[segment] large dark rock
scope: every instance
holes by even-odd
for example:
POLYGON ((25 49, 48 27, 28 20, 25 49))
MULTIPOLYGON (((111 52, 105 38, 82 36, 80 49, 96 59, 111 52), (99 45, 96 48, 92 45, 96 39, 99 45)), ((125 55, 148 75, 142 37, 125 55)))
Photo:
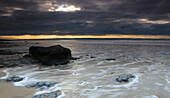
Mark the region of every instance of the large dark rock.
POLYGON ((31 46, 29 49, 29 53, 31 56, 33 58, 37 60, 41 63, 45 65, 52 65, 65 64, 70 62, 68 61, 72 58, 71 54, 71 50, 67 48, 65 48, 60 45, 57 45, 53 46, 47 47, 31 46))

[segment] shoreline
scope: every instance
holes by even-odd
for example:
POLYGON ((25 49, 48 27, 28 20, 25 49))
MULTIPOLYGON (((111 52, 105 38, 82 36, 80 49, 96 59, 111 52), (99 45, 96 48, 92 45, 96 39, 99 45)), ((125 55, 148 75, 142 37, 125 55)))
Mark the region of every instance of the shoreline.
MULTIPOLYGON (((0 98, 31 98, 35 95, 33 94, 37 91, 33 88, 29 88, 16 86, 13 85, 13 82, 7 82, 4 80, 0 80, 0 98)), ((4 72, 1 72, 6 68, 2 68, 1 70, 0 68, 0 77, 2 77, 6 75, 4 72)))

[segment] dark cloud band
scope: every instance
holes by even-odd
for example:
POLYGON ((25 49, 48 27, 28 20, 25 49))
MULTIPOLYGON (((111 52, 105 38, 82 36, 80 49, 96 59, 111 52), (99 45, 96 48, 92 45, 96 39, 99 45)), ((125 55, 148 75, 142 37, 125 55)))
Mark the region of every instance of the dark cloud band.
POLYGON ((0 35, 26 35, 24 34, 38 35, 42 34, 49 35, 47 34, 54 35, 52 34, 61 35, 98 35, 113 34, 117 34, 152 35, 170 35, 170 0, 0 0, 0 35))

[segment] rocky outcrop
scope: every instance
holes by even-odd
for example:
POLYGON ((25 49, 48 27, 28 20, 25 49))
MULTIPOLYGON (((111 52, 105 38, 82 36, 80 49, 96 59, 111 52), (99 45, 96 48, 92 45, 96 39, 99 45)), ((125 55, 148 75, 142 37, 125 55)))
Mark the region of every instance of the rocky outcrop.
POLYGON ((7 82, 18 82, 23 80, 24 78, 25 77, 15 76, 16 75, 12 76, 6 79, 7 82))
POLYGON ((40 90, 42 90, 49 87, 53 86, 58 83, 56 82, 51 82, 44 81, 40 82, 32 83, 28 85, 25 86, 28 88, 36 87, 37 88, 40 90))
POLYGON ((42 94, 36 95, 32 98, 56 98, 60 95, 61 91, 58 90, 53 92, 42 94))
POLYGON ((65 48, 60 45, 56 45, 54 46, 47 47, 31 46, 29 49, 29 55, 33 58, 37 60, 41 63, 45 65, 52 65, 65 64, 70 62, 68 61, 72 58, 71 54, 71 50, 67 48, 65 48))
POLYGON ((135 76, 131 74, 121 74, 123 75, 119 75, 116 79, 115 77, 115 81, 120 83, 123 82, 129 82, 129 80, 135 78, 135 76))

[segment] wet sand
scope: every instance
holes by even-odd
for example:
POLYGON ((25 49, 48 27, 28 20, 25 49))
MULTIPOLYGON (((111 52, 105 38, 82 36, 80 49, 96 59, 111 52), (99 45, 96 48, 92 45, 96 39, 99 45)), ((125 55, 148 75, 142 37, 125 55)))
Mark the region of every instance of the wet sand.
MULTIPOLYGON (((24 77, 28 77, 28 81, 24 81, 24 84, 29 84, 32 79, 36 79, 37 82, 42 81, 56 81, 61 84, 55 86, 51 88, 48 88, 42 91, 37 91, 37 93, 47 93, 50 91, 56 91, 58 88, 64 94, 63 96, 71 98, 88 98, 86 97, 95 98, 104 98, 102 97, 111 98, 169 98, 170 94, 170 75, 170 61, 169 63, 170 55, 170 41, 136 41, 138 40, 130 41, 112 41, 107 40, 95 41, 91 42, 90 40, 83 41, 66 41, 62 41, 31 41, 31 43, 10 48, 11 50, 21 52, 28 52, 29 46, 39 45, 40 46, 49 46, 53 45, 60 44, 71 49, 72 51, 73 57, 81 57, 83 58, 73 61, 72 60, 68 66, 63 66, 63 65, 55 67, 40 67, 33 64, 29 66, 25 66, 13 68, 7 71, 10 75, 20 75, 24 77), (118 83, 114 81, 116 77, 124 73, 127 74, 132 74, 137 77, 131 81, 127 83, 118 83), (105 60, 111 58, 116 59, 111 61, 105 60), (89 58, 92 56, 97 58, 89 58), (32 44, 34 43, 40 43, 38 44, 32 44)), ((24 87, 15 87, 10 83, 0 81, 0 98, 32 98, 34 93, 34 89, 28 89, 24 87)), ((3 60, 8 60, 9 58, 13 59, 19 55, 1 55, 3 60)), ((21 58, 24 54, 19 54, 21 58)))
MULTIPOLYGON (((29 88, 29 89, 25 87, 19 87, 13 86, 12 82, 7 82, 3 80, 1 80, 0 83, 0 98, 31 98, 35 95, 33 94, 37 91, 35 89, 29 88)), ((2 69, 0 69, 0 77, 5 76, 5 73, 2 72, 2 69)))

